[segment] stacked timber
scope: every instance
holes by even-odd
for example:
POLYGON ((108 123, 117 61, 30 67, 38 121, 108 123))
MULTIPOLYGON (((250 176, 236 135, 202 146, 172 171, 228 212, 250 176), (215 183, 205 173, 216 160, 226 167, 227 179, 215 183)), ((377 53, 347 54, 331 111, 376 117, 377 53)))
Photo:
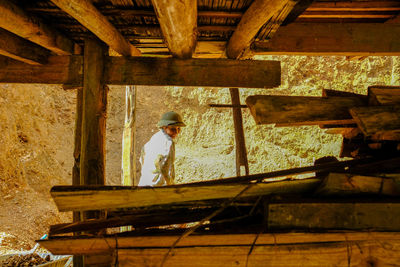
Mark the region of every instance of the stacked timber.
POLYGON ((400 216, 400 187, 397 183, 400 178, 400 157, 390 158, 367 158, 338 162, 327 162, 311 166, 204 182, 160 187, 106 186, 56 186, 52 188, 51 195, 60 211, 78 211, 101 210, 106 211, 107 217, 50 226, 49 239, 38 242, 54 254, 85 255, 85 265, 90 266, 187 266, 189 260, 193 266, 281 266, 291 266, 298 262, 309 266, 318 262, 322 265, 333 264, 339 266, 347 264, 349 259, 348 250, 354 247, 355 252, 350 255, 351 263, 347 266, 361 266, 371 260, 376 263, 389 264, 400 260, 400 226, 397 221, 400 216), (287 178, 298 173, 316 173, 316 177, 298 180, 287 178), (114 230, 122 226, 131 226, 131 231, 119 232, 114 230), (267 178, 287 177, 279 181, 267 178), (381 246, 383 241, 388 246, 381 246))
POLYGON ((399 154, 400 146, 400 86, 369 86, 367 95, 362 95, 331 90, 323 90, 322 97, 284 96, 255 95, 247 98, 246 103, 257 124, 275 124, 276 127, 310 125, 318 125, 329 133, 343 134, 343 143, 340 156, 357 158, 366 156, 393 155, 399 154))

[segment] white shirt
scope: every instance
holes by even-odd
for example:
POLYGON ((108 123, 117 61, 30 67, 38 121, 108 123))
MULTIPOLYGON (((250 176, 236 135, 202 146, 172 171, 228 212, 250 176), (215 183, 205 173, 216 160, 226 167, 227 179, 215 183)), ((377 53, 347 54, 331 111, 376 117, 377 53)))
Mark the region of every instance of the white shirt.
POLYGON ((151 138, 144 146, 141 153, 140 162, 142 166, 141 171, 141 175, 138 186, 160 186, 173 184, 175 175, 174 167, 175 153, 175 145, 171 137, 168 135, 161 129, 161 130, 152 136, 151 138))

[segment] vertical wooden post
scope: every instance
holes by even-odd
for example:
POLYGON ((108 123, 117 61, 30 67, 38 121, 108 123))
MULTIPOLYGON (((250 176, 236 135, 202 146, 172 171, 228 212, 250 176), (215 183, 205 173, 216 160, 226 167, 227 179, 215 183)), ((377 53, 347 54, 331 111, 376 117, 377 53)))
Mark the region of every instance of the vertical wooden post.
POLYGON ((106 50, 106 46, 96 39, 86 39, 84 51, 84 74, 82 122, 81 157, 81 184, 85 185, 96 184, 105 184, 105 140, 107 97, 107 88, 103 82, 106 50))
POLYGON ((233 114, 235 134, 236 154, 236 171, 238 176, 242 175, 241 174, 241 166, 245 166, 245 174, 247 175, 249 174, 249 170, 247 156, 247 152, 245 142, 243 126, 242 114, 240 105, 240 101, 239 92, 238 88, 230 88, 230 91, 233 108, 233 114))
MULTIPOLYGON (((81 185, 105 185, 105 141, 106 119, 107 97, 107 88, 104 83, 103 79, 104 75, 105 56, 107 52, 107 47, 97 39, 85 39, 84 56, 84 70, 82 113, 82 126, 81 149, 80 174, 81 185)), ((97 212, 84 212, 83 219, 95 218, 101 215, 97 212)))
MULTIPOLYGON (((82 119, 82 100, 83 92, 82 88, 77 88, 76 107, 75 129, 74 138, 74 150, 73 154, 74 160, 74 164, 72 172, 72 185, 81 185, 80 174, 80 165, 81 143, 82 119)), ((83 260, 82 256, 73 256, 73 267, 79 267, 83 266, 83 260)), ((81 212, 77 211, 78 212, 73 212, 73 222, 81 221, 81 212)), ((73 234, 76 235, 76 233, 73 234)))
POLYGON ((126 185, 130 186, 139 184, 136 178, 136 160, 135 145, 136 137, 135 139, 136 125, 136 86, 126 86, 126 97, 125 101, 126 105, 125 114, 125 119, 123 135, 122 152, 122 185, 126 185))

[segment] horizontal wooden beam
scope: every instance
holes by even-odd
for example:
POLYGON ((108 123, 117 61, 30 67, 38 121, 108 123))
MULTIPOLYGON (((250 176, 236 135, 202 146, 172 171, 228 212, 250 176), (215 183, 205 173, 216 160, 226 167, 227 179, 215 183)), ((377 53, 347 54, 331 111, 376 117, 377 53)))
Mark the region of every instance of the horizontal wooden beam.
MULTIPOLYGON (((379 243, 385 241, 393 241, 400 242, 400 232, 379 232, 369 231, 367 232, 340 232, 318 233, 283 233, 239 234, 200 234, 187 236, 178 243, 178 247, 215 246, 251 246, 256 238, 256 245, 272 245, 277 246, 282 245, 333 242, 356 242, 366 240, 373 240, 379 243)), ((116 236, 94 237, 63 237, 44 240, 36 240, 40 245, 56 255, 69 255, 98 254, 112 251, 117 248, 127 248, 138 247, 143 248, 162 247, 169 248, 177 239, 181 235, 173 235, 150 236, 142 236, 120 237, 116 236)))
POLYGON ((0 54, 28 64, 39 65, 47 63, 48 58, 50 55, 50 51, 43 48, 12 33, 0 28, 0 54))
POLYGON ((48 59, 48 63, 40 66, 36 65, 30 65, 10 59, 4 57, 0 59, 0 83, 32 83, 55 84, 64 84, 82 86, 83 82, 83 56, 50 56, 48 59))
MULTIPOLYGON (((232 87, 257 88, 267 88, 279 86, 281 73, 280 65, 280 61, 240 61, 224 59, 196 59, 184 60, 168 58, 130 57, 107 57, 105 69, 105 80, 106 84, 115 85, 144 85, 167 86, 232 87)), ((72 84, 77 86, 82 85, 82 56, 60 57, 54 56, 49 58, 49 63, 43 66, 31 66, 21 63, 4 60, 0 61, 0 83, 33 83, 56 84, 72 84)))
POLYGON ((342 1, 337 1, 333 2, 314 2, 306 11, 400 11, 400 2, 396 1, 352 1, 350 2, 346 1, 340 2, 342 1))
POLYGON ((318 124, 343 124, 354 123, 349 111, 350 108, 366 105, 359 97, 315 97, 291 96, 253 95, 246 98, 246 103, 250 110, 252 116, 257 124, 275 124, 279 126, 313 125, 318 124))
POLYGON ((398 222, 400 214, 400 203, 308 203, 298 203, 296 200, 296 203, 277 203, 268 205, 268 228, 272 230, 287 229, 309 230, 312 229, 334 229, 361 230, 374 229, 384 231, 400 231, 400 226, 398 222))
POLYGON ((363 56, 374 55, 379 56, 396 55, 400 55, 400 43, 397 38, 400 34, 400 25, 392 24, 378 24, 370 23, 366 24, 354 23, 294 23, 279 28, 272 39, 267 42, 254 42, 252 49, 257 54, 265 54, 274 55, 278 54, 295 55, 342 55, 347 56, 358 55, 363 56))
POLYGON ((105 209, 110 210, 119 208, 136 207, 142 207, 162 205, 168 205, 193 201, 198 201, 216 199, 225 199, 234 197, 247 187, 251 185, 240 197, 246 197, 284 193, 301 193, 312 190, 321 181, 318 179, 303 179, 305 180, 284 181, 267 183, 249 184, 223 184, 201 185, 179 185, 164 187, 109 187, 105 186, 101 187, 67 186, 56 186, 52 188, 51 194, 60 212, 61 211, 75 211, 105 209))
POLYGON ((0 27, 5 29, 15 34, 50 50, 60 55, 69 55, 74 53, 75 47, 75 43, 49 26, 40 19, 30 15, 10 1, 4 0, 0 0, 0 27))

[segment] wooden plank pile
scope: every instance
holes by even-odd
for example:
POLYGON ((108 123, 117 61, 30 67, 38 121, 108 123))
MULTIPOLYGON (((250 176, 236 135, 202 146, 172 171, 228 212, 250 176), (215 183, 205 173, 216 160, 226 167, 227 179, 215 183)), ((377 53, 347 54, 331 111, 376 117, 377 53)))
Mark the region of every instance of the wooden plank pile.
POLYGON ((370 260, 386 264, 400 260, 400 226, 398 222, 400 215, 400 187, 397 183, 400 179, 400 157, 388 158, 367 158, 338 162, 323 163, 312 166, 259 174, 228 178, 221 180, 161 187, 101 186, 54 186, 50 193, 60 211, 76 211, 105 210, 106 217, 50 226, 49 239, 38 242, 54 254, 85 255, 85 264, 89 266, 109 266, 117 263, 121 266, 187 266, 187 261, 193 261, 192 266, 226 266, 235 263, 242 266, 269 266, 292 265, 299 261, 305 264, 312 264, 316 262, 342 265, 347 262, 349 246, 356 251, 350 255, 352 267, 370 260), (288 176, 315 171, 316 177, 298 180, 286 179, 272 182, 265 178, 288 176), (131 231, 119 233, 115 227, 132 226, 131 231), (391 246, 391 250, 380 246, 380 241, 391 246))
POLYGON ((276 96, 258 95, 247 97, 246 102, 257 124, 274 124, 278 127, 286 126, 317 125, 331 133, 341 133, 344 138, 340 157, 351 157, 355 158, 380 154, 397 154, 400 148, 400 86, 369 86, 367 96, 351 93, 329 90, 324 90, 322 97, 284 96, 276 96))

